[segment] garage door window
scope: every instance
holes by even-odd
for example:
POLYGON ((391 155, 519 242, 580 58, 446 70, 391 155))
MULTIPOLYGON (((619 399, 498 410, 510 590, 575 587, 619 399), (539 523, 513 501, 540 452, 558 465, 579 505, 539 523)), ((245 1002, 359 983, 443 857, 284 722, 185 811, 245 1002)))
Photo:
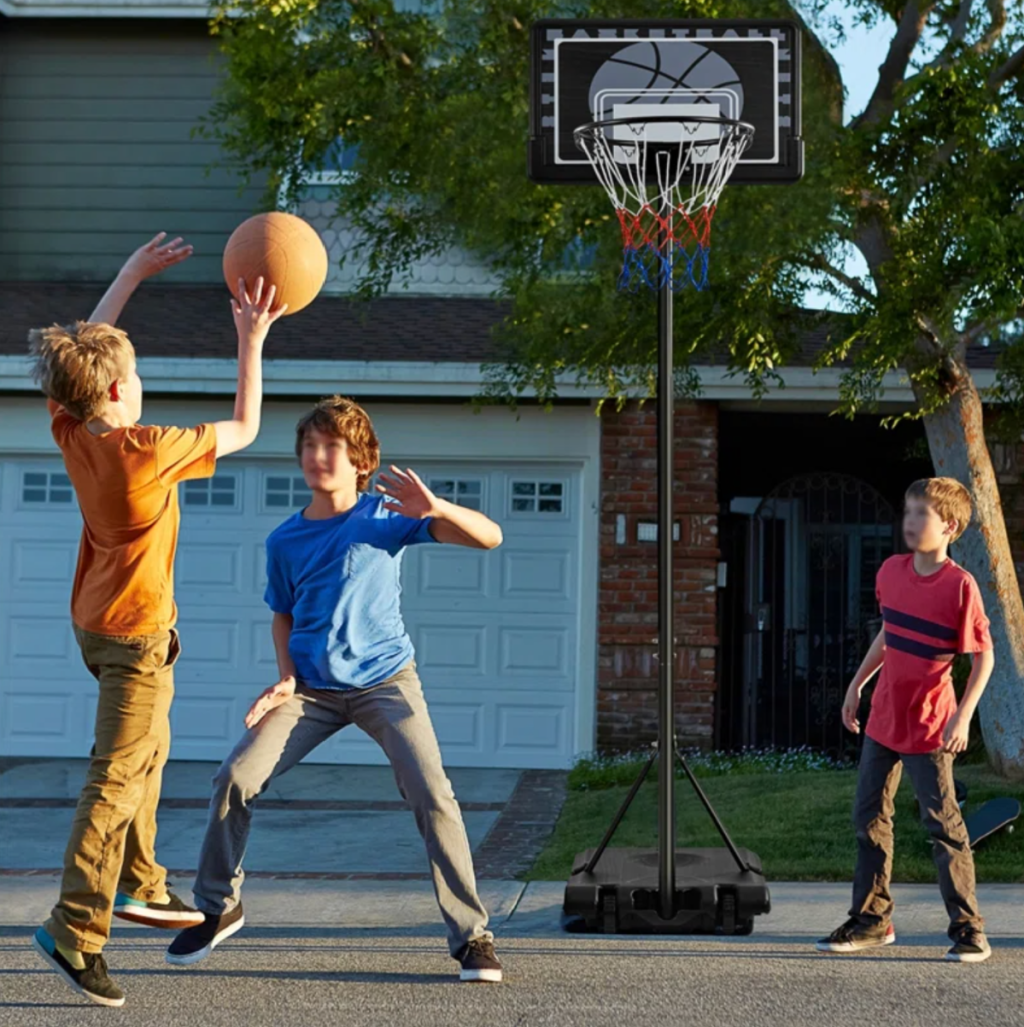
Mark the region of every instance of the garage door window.
POLYGON ((302 475, 266 475, 264 479, 263 502, 265 512, 271 512, 301 509, 310 503, 312 495, 302 475))
POLYGON ((565 503, 565 482, 554 480, 530 480, 516 479, 511 482, 511 499, 510 514, 515 515, 535 515, 539 517, 564 516, 566 512, 565 503))
POLYGON ((237 510, 238 502, 237 475, 217 474, 211 478, 186 481, 184 484, 183 503, 185 507, 228 510, 237 510))
POLYGON ((429 482, 429 487, 436 496, 458 505, 479 511, 483 509, 483 483, 481 479, 447 478, 432 478, 429 482))
POLYGON ((25 471, 22 475, 21 502, 24 507, 39 508, 51 507, 59 509, 74 506, 74 495, 70 480, 65 472, 25 471))

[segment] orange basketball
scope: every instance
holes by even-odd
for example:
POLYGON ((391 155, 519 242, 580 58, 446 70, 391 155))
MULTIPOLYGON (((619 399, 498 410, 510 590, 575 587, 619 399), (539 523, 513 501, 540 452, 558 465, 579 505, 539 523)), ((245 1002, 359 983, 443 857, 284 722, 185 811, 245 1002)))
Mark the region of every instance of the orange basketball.
POLYGON ((238 279, 242 278, 251 291, 259 275, 264 277, 265 287, 276 286, 275 307, 285 303, 289 306, 285 316, 293 314, 310 304, 320 291, 327 277, 328 257, 323 242, 315 229, 299 216, 281 212, 271 212, 250 217, 232 233, 225 248, 223 260, 224 277, 232 294, 237 299, 238 279))

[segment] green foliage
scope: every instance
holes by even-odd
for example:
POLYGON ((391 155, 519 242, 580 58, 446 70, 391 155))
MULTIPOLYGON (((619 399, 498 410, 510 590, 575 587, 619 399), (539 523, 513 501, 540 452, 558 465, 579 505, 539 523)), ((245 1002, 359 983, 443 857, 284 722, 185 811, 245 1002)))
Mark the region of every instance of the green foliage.
MULTIPOLYGON (((341 142, 358 148, 357 174, 333 190, 339 218, 356 228, 360 242, 347 257, 360 268, 359 293, 376 296, 416 261, 458 244, 491 266, 513 310, 501 331, 502 359, 489 370, 488 395, 510 401, 530 393, 550 402, 563 379, 598 384, 611 399, 653 392, 654 310, 649 296, 620 295, 614 288, 621 253, 618 231, 600 187, 539 187, 524 173, 528 115, 528 25, 539 17, 749 17, 750 5, 739 0, 593 0, 435 0, 415 9, 381 0, 237 0, 221 5, 214 26, 227 59, 227 82, 202 130, 249 173, 267 176, 266 206, 302 196, 304 179, 341 142)), ((799 302, 812 281, 844 300, 851 315, 835 321, 820 364, 851 360, 839 406, 847 414, 877 403, 884 372, 907 366, 927 414, 944 400, 948 361, 961 359, 966 342, 1015 318, 1024 292, 1024 93, 1018 73, 993 81, 1024 38, 1018 15, 992 35, 989 4, 975 13, 960 37, 954 3, 926 5, 931 52, 906 68, 872 116, 842 124, 839 72, 825 45, 839 37, 825 0, 807 0, 803 102, 808 174, 796 187, 727 187, 715 217, 711 289, 676 305, 676 355, 684 367, 717 355, 758 394, 773 384, 809 324, 799 302), (865 254, 871 272, 862 282, 837 272, 852 246, 865 254)), ((849 9, 864 23, 899 18, 904 5, 893 0, 850 0, 849 9)), ((756 11, 762 17, 793 15, 785 0, 765 0, 756 11)), ((681 392, 698 387, 684 372, 681 392)))

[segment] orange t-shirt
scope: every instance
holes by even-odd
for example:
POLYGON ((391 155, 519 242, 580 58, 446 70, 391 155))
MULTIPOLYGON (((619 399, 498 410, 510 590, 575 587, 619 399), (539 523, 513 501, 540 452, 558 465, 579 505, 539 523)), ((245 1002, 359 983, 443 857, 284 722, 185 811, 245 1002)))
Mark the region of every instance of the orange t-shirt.
POLYGON ((77 496, 84 524, 71 600, 72 620, 82 629, 107 636, 134 636, 152 634, 172 627, 178 615, 173 596, 173 571, 180 517, 176 485, 179 481, 213 476, 216 460, 216 431, 211 423, 188 429, 138 425, 97 435, 51 400, 52 430, 77 496))

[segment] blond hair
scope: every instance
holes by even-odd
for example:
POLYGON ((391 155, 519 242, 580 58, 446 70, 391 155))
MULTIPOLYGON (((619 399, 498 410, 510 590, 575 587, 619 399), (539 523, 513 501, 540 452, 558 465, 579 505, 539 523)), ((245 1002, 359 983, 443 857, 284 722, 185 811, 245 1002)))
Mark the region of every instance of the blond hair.
POLYGON ((966 487, 955 479, 948 477, 937 477, 917 480, 910 485, 904 497, 924 499, 936 512, 943 521, 955 520, 958 526, 956 533, 950 541, 953 542, 961 536, 969 524, 972 512, 972 502, 970 494, 966 487))
POLYGON ((357 491, 365 491, 373 475, 380 466, 380 446, 371 421, 364 409, 352 400, 336 395, 320 400, 313 409, 302 417, 297 424, 295 451, 300 460, 304 440, 309 431, 314 430, 345 441, 347 445, 349 460, 357 469, 357 491))
POLYGON ((34 359, 31 374, 46 396, 58 403, 79 420, 87 421, 100 415, 108 402, 110 385, 128 372, 134 349, 126 333, 105 323, 78 321, 71 325, 63 326, 55 324, 48 328, 30 330, 28 337, 30 352, 34 359))

